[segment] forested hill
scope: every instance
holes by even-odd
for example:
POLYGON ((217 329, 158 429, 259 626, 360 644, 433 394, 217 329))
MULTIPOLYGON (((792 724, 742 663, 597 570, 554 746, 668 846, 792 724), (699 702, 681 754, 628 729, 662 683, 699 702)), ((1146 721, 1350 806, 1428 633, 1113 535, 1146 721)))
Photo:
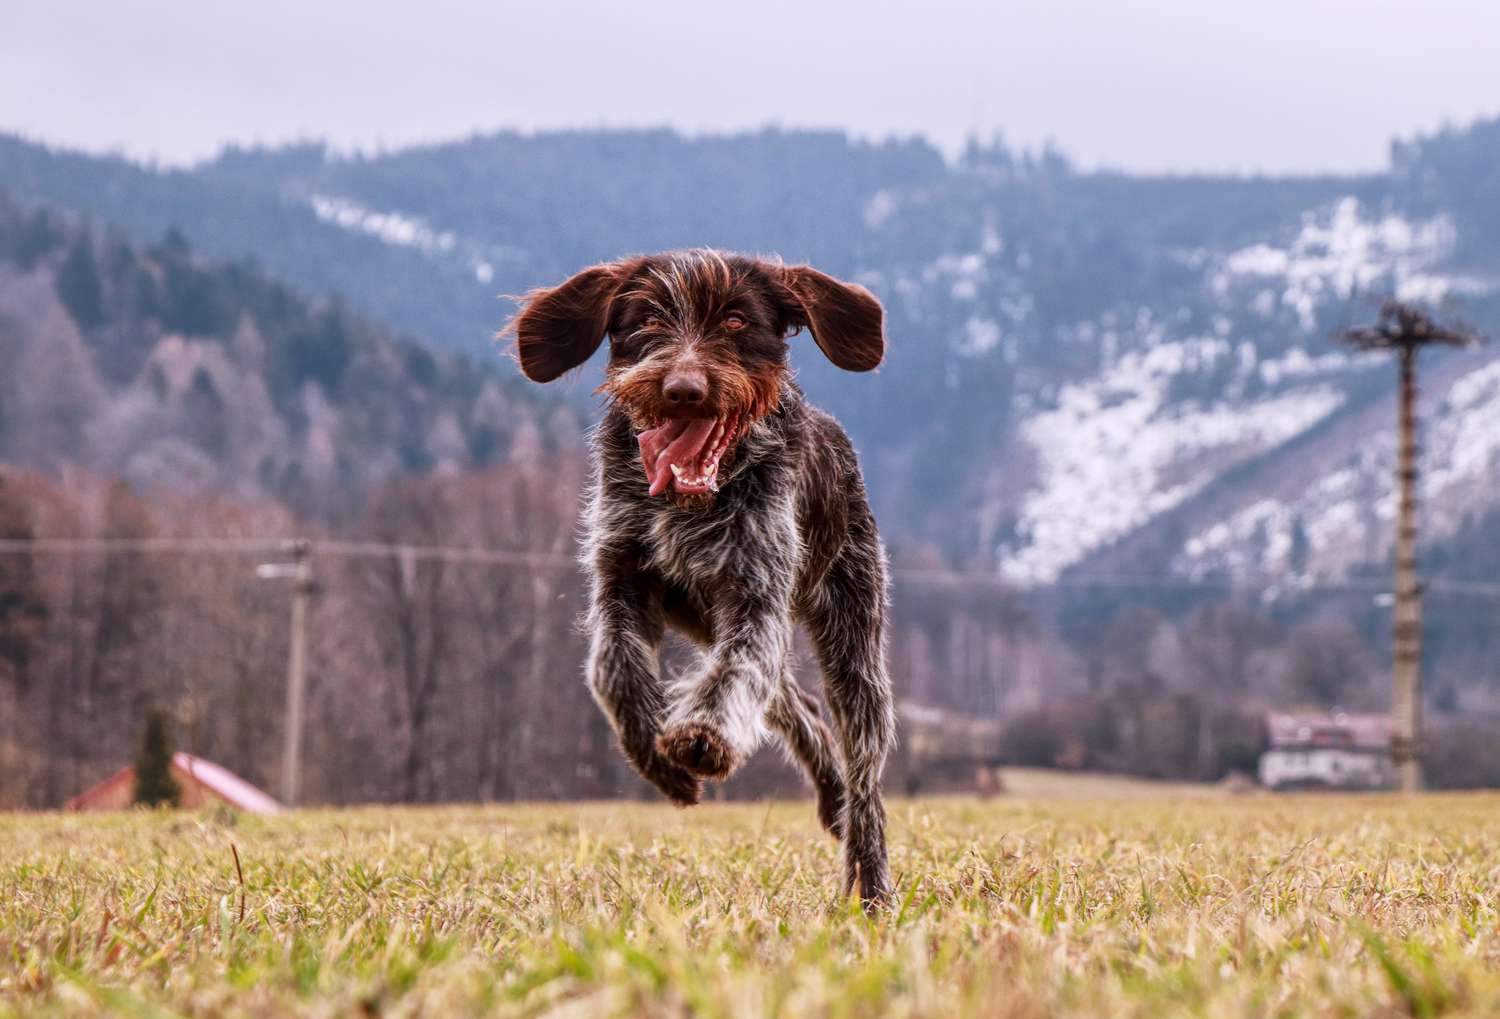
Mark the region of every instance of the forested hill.
MULTIPOLYGON (((1394 145, 1388 169, 1367 176, 1307 178, 1153 177, 1076 170, 1059 154, 1024 155, 997 144, 972 146, 953 162, 922 141, 860 142, 835 132, 768 131, 691 139, 668 131, 500 133, 388 153, 343 155, 317 145, 229 152, 193 169, 167 171, 0 138, 0 184, 23 199, 83 210, 149 241, 176 225, 213 257, 255 256, 271 271, 312 293, 342 292, 352 306, 440 348, 483 351, 509 307, 496 296, 555 281, 585 264, 625 252, 703 243, 809 260, 870 285, 890 308, 891 358, 876 377, 841 375, 805 344, 794 349, 808 391, 849 425, 865 459, 886 532, 937 546, 950 563, 994 569, 1026 585, 1103 571, 1314 582, 1382 557, 1390 458, 1390 366, 1338 353, 1328 338, 1334 327, 1373 317, 1380 295, 1463 304, 1467 318, 1493 334, 1500 317, 1500 120, 1394 145)), ((1500 372, 1487 354, 1435 357, 1428 387, 1431 535, 1441 540, 1492 503, 1500 372)))
POLYGON ((565 410, 539 408, 533 389, 467 356, 395 339, 337 299, 314 301, 265 276, 249 262, 211 263, 198 258, 175 230, 156 243, 139 246, 116 234, 98 231, 74 216, 0 200, 0 461, 50 468, 69 465, 143 484, 277 497, 308 509, 347 500, 390 476, 538 458, 559 443, 572 447, 577 429, 565 410))

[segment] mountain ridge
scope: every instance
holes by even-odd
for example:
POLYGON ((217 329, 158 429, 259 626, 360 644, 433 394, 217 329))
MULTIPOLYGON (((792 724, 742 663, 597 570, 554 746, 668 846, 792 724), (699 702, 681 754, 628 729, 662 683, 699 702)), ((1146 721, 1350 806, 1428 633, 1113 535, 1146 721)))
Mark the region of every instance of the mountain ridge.
MULTIPOLYGON (((1329 333, 1369 313, 1387 292, 1440 304, 1459 297, 1482 330, 1500 325, 1500 254, 1491 202, 1500 188, 1500 120, 1394 144, 1386 173, 1323 177, 1151 176, 1076 171, 1056 152, 1031 155, 977 143, 952 162, 921 141, 863 143, 836 132, 775 131, 688 139, 669 131, 499 133, 373 155, 335 155, 319 144, 228 152, 190 170, 157 171, 0 138, 0 183, 29 200, 54 201, 137 231, 180 225, 215 255, 255 252, 268 268, 315 292, 342 292, 354 306, 436 346, 484 351, 507 309, 494 295, 554 282, 587 263, 633 250, 706 243, 806 258, 875 289, 889 309, 890 360, 875 377, 845 377, 800 345, 793 359, 811 395, 845 421, 862 452, 884 528, 897 542, 935 545, 952 565, 990 570, 1019 584, 1040 584, 1149 553, 1159 571, 1187 578, 1228 570, 1238 581, 1276 580, 1288 564, 1249 552, 1255 542, 1285 548, 1299 509, 1247 517, 1263 499, 1254 464, 1295 466, 1299 448, 1384 387, 1370 365, 1337 352, 1329 333), (1200 554, 1219 520, 1200 508, 1211 503, 1242 523, 1223 554, 1200 554)), ((1349 519, 1301 576, 1339 577, 1359 562, 1346 537, 1372 522, 1349 519)), ((1429 467, 1442 479, 1460 464, 1473 485, 1473 423, 1429 467)), ((1324 486, 1371 437, 1351 432, 1310 487, 1324 486)), ((1477 421, 1486 403, 1432 407, 1477 421)), ((1374 461, 1360 470, 1362 493, 1380 482, 1374 461)), ((1434 538, 1451 534, 1459 519, 1435 520, 1434 538)), ((1348 514, 1332 493, 1319 513, 1348 514)), ((1465 513, 1482 509, 1483 497, 1465 495, 1465 513)))

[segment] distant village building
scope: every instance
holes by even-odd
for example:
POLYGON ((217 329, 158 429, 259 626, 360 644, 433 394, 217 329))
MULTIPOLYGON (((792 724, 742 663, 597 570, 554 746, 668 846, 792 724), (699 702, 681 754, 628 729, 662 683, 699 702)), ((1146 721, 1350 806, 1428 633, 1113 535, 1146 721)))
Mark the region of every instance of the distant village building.
POLYGON ((1005 791, 1001 772, 1002 726, 998 719, 980 718, 909 702, 901 702, 897 707, 901 736, 886 777, 888 787, 902 790, 906 795, 971 792, 985 797, 1005 791))
MULTIPOLYGON (((274 815, 283 809, 278 802, 248 782, 219 765, 183 752, 172 754, 170 771, 181 790, 180 807, 197 808, 224 805, 249 813, 274 815)), ((64 808, 71 811, 98 811, 127 809, 134 803, 135 767, 126 767, 102 782, 68 801, 64 808)))
POLYGON ((1266 716, 1267 748, 1259 760, 1259 776, 1262 786, 1275 790, 1328 788, 1333 789, 1366 790, 1390 789, 1395 782, 1391 756, 1392 724, 1389 715, 1311 714, 1291 714, 1273 713, 1266 716))

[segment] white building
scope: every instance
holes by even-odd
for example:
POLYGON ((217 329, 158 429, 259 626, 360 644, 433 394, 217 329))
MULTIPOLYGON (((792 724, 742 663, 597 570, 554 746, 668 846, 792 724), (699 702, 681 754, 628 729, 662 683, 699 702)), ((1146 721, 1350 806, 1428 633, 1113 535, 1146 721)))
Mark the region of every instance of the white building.
POLYGON ((1391 788, 1394 780, 1391 757, 1392 722, 1387 715, 1352 715, 1341 713, 1326 715, 1269 714, 1266 719, 1268 748, 1259 760, 1259 777, 1262 785, 1275 790, 1317 788, 1364 790, 1391 788))

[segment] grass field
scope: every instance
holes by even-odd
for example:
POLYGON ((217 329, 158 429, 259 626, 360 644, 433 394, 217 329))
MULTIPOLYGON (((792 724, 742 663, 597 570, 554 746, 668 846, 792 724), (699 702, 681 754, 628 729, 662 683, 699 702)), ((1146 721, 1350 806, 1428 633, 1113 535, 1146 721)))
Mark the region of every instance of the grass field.
POLYGON ((1500 796, 1234 798, 1215 791, 1012 775, 1012 795, 992 801, 898 801, 892 804, 892 861, 902 900, 891 915, 871 921, 832 894, 837 847, 815 828, 810 803, 708 806, 687 812, 636 804, 308 812, 276 819, 168 813, 106 816, 0 815, 0 1015, 624 1015, 825 1016, 904 1015, 1493 1015, 1500 1011, 1500 796))

